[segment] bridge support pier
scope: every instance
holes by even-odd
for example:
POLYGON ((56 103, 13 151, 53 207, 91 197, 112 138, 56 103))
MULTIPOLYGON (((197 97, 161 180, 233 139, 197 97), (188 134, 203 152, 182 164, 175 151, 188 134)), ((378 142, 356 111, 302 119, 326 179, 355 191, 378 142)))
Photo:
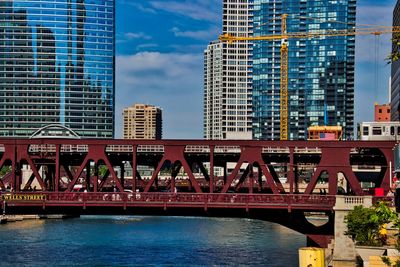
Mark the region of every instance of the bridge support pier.
POLYGON ((332 240, 333 236, 327 235, 309 235, 308 233, 307 238, 307 247, 314 247, 327 248, 329 244, 332 240))
POLYGON ((336 203, 334 208, 335 214, 335 227, 334 231, 335 235, 334 240, 333 263, 333 267, 339 267, 356 266, 356 254, 355 245, 352 239, 345 234, 347 227, 344 221, 345 216, 356 206, 362 205, 366 207, 372 207, 372 196, 357 197, 347 196, 342 196, 338 195, 336 198, 336 203))

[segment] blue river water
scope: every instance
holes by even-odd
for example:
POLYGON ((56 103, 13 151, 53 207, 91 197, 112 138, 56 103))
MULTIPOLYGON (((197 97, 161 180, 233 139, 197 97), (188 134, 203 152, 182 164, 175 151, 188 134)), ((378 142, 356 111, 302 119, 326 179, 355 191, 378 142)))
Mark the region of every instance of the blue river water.
POLYGON ((32 220, 0 225, 0 232, 1 266, 182 266, 298 266, 298 249, 306 245, 306 237, 300 234, 276 224, 257 220, 230 218, 165 217, 119 216, 83 216, 79 218, 60 220, 32 220))

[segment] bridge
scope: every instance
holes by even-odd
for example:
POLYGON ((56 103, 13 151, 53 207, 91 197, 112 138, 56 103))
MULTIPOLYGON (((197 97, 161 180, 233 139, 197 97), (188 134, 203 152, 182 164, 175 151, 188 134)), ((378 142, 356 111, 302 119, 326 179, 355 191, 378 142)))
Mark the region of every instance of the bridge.
MULTIPOLYGON (((333 235, 334 228, 333 211, 337 194, 360 196, 372 195, 377 187, 384 197, 390 190, 394 142, 348 141, 339 142, 331 141, 222 141, 190 140, 109 140, 87 139, 13 139, 0 139, 0 168, 10 170, 0 181, 3 211, 15 213, 129 214, 150 214, 245 217, 261 219, 279 223, 306 235, 320 246, 326 246, 333 235), (307 214, 324 214, 329 221, 323 226, 316 226, 307 219, 307 214)), ((385 198, 374 196, 373 201, 385 198)))

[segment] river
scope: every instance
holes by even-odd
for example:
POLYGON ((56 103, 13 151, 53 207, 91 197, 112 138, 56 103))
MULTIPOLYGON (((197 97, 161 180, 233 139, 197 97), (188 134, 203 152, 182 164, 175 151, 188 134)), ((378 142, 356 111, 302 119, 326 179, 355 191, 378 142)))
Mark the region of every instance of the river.
POLYGON ((298 248, 306 245, 306 237, 300 234, 276 224, 257 220, 230 218, 131 216, 83 216, 79 218, 60 220, 30 220, 0 225, 1 266, 72 266, 111 266, 222 266, 236 266, 240 265, 261 266, 298 266, 298 248))

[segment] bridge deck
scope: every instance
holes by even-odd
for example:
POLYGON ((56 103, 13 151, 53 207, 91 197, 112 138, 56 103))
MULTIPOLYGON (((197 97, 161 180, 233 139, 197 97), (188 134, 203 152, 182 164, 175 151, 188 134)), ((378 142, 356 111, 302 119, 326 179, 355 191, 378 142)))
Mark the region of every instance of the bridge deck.
MULTIPOLYGON (((310 211, 332 211, 337 197, 326 195, 282 194, 222 194, 170 193, 95 193, 88 192, 68 193, 39 192, 37 193, 2 193, 0 196, 3 201, 2 205, 17 207, 41 207, 45 209, 49 207, 121 207, 125 209, 129 207, 155 207, 167 209, 170 208, 197 208, 210 209, 214 208, 235 209, 274 209, 310 211)), ((375 198, 376 201, 384 198, 375 198)), ((386 199, 392 201, 391 197, 386 199)))

